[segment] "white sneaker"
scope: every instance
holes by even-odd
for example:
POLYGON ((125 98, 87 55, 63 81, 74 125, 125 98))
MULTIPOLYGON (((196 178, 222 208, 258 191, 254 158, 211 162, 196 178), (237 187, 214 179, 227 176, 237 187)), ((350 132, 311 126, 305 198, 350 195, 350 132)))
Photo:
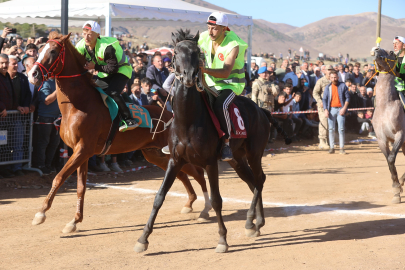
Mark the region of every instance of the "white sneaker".
POLYGON ((164 147, 163 147, 161 151, 165 154, 170 154, 169 146, 168 145, 164 147))
POLYGON ((99 166, 102 171, 106 172, 111 171, 108 167, 104 161, 102 164, 101 162, 99 166))
POLYGON ((111 167, 110 165, 111 170, 116 172, 121 173, 123 172, 121 168, 119 167, 118 163, 111 163, 111 167))

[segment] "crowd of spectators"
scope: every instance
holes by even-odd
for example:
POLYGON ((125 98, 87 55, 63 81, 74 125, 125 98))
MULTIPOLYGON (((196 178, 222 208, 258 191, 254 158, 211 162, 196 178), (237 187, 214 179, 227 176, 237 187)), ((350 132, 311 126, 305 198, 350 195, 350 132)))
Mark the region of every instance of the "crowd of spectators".
MULTIPOLYGON (((11 29, 6 27, 0 38, 0 117, 5 117, 8 110, 17 110, 22 114, 34 113, 34 123, 32 166, 39 169, 46 175, 56 171, 60 153, 59 149, 63 149, 63 144, 54 125, 60 117, 60 113, 57 102, 55 81, 49 80, 38 89, 28 81, 27 74, 32 68, 38 56, 38 51, 46 42, 47 38, 29 38, 25 40, 18 36, 13 39, 8 38, 11 29)), ((273 114, 275 118, 295 141, 315 137, 319 123, 319 119, 317 113, 305 113, 303 112, 317 110, 318 104, 313 95, 313 90, 319 80, 327 74, 327 67, 321 59, 309 64, 310 54, 306 49, 301 56, 289 48, 286 59, 281 55, 263 53, 259 55, 270 59, 257 63, 252 61, 250 69, 246 67, 246 86, 243 94, 261 106, 273 112, 302 112, 294 114, 273 114)), ((168 88, 173 80, 172 53, 168 52, 164 55, 157 51, 152 55, 144 53, 150 47, 145 43, 135 46, 132 42, 119 39, 121 45, 133 68, 131 79, 121 94, 126 102, 138 105, 153 105, 172 110, 168 101, 168 88)), ((339 81, 345 84, 349 90, 350 96, 349 108, 361 108, 374 107, 374 89, 376 81, 374 65, 344 62, 346 64, 338 63, 333 66, 339 81)), ((89 169, 96 172, 112 170, 120 172, 122 166, 130 166, 136 159, 142 159, 142 154, 138 151, 99 159, 93 157, 89 162, 89 169), (105 163, 111 159, 110 167, 105 163)), ((363 134, 368 133, 372 134, 372 110, 353 112, 347 112, 346 130, 363 134)), ((16 175, 23 175, 22 164, 0 167, 0 177, 12 177, 16 175)), ((81 36, 77 33, 70 37, 73 45, 80 41, 81 36)), ((269 144, 277 139, 277 130, 272 128, 269 144)), ((19 150, 12 155, 14 160, 19 160, 19 150)))

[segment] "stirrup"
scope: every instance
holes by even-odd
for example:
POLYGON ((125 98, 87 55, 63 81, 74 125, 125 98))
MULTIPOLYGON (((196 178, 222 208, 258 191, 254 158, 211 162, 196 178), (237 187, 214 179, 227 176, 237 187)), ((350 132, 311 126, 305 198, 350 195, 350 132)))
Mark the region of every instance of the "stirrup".
POLYGON ((168 145, 164 147, 160 150, 165 154, 170 154, 170 150, 168 145))
POLYGON ((121 126, 119 127, 119 131, 121 132, 125 132, 125 131, 134 129, 138 127, 140 125, 135 121, 137 120, 132 120, 137 124, 130 126, 128 126, 125 120, 122 120, 121 122, 121 126))

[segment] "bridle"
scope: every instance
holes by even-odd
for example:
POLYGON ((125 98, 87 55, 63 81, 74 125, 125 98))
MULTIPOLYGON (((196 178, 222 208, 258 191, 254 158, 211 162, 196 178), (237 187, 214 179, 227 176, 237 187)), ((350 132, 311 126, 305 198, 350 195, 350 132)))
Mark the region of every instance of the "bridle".
POLYGON ((35 61, 34 66, 37 65, 41 73, 42 79, 42 83, 52 77, 57 78, 70 78, 77 77, 87 74, 87 69, 84 73, 73 75, 63 76, 59 76, 59 74, 63 71, 65 63, 65 47, 59 41, 55 40, 48 40, 47 43, 51 42, 51 41, 56 43, 57 45, 61 47, 61 49, 58 56, 54 62, 48 70, 44 65, 40 64, 42 63, 36 62, 35 61), (59 65, 59 63, 62 63, 60 71, 56 73, 56 71, 59 65))
MULTIPOLYGON (((179 82, 183 84, 183 80, 184 80, 183 74, 182 74, 178 72, 177 73, 175 61, 176 57, 176 53, 174 52, 173 56, 172 65, 174 70, 175 76, 175 77, 179 82)), ((204 92, 203 91, 198 85, 197 80, 200 79, 201 81, 202 74, 200 69, 198 66, 198 71, 196 75, 193 78, 193 85, 195 85, 197 90, 200 92, 204 92)), ((176 46, 181 43, 187 41, 192 42, 194 41, 188 40, 184 40, 177 43, 176 42, 176 46)), ((199 52, 198 54, 200 60, 201 49, 198 45, 199 52)))
POLYGON ((392 73, 395 77, 396 75, 394 71, 394 70, 397 64, 398 59, 396 55, 395 58, 395 60, 391 59, 386 58, 388 57, 378 56, 381 58, 385 61, 388 67, 390 67, 390 70, 388 71, 380 71, 378 68, 378 64, 374 59, 374 64, 376 68, 376 72, 375 75, 378 71, 378 73, 385 74, 392 73), (392 68, 388 62, 388 61, 395 62, 392 68))

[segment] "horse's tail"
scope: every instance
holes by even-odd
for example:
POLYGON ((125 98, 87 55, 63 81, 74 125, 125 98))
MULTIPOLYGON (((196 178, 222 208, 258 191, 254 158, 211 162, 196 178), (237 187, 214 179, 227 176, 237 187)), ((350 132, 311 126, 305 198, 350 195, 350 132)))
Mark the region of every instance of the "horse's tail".
POLYGON ((287 145, 291 144, 292 141, 291 138, 289 138, 285 131, 279 126, 277 121, 273 118, 270 112, 271 111, 266 110, 262 108, 260 109, 264 112, 270 123, 271 124, 277 129, 277 133, 278 131, 283 137, 285 141, 286 146, 287 145))

